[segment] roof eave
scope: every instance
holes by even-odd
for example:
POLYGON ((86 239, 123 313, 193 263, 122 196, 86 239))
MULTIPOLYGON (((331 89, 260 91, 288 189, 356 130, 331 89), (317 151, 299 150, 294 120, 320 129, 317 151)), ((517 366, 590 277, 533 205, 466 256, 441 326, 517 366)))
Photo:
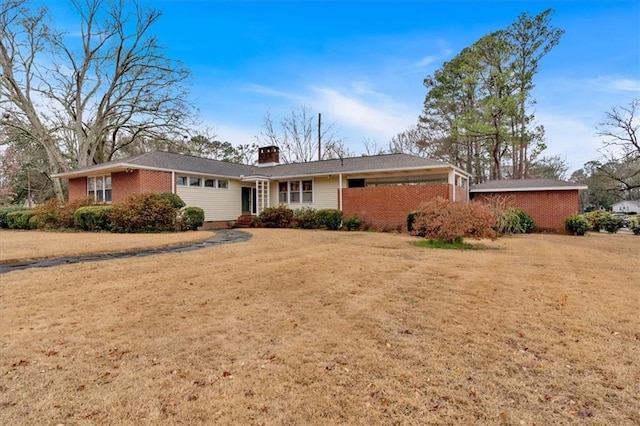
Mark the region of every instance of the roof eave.
POLYGON ((535 187, 503 188, 482 188, 478 189, 470 188, 469 192, 475 193, 498 192, 517 192, 538 191, 579 190, 587 190, 588 186, 564 186, 560 187, 535 187))

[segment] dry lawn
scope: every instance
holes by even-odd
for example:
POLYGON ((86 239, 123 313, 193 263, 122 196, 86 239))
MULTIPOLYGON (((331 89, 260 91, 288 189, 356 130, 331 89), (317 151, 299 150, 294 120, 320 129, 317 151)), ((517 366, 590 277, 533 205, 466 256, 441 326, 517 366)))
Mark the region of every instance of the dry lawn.
MULTIPOLYGON (((11 272, 0 276, 0 424, 462 424, 547 424, 640 425, 640 295, 639 238, 631 235, 590 235, 586 237, 531 235, 508 238, 489 243, 495 250, 453 251, 416 248, 411 237, 390 234, 258 229, 249 242, 213 247, 196 251, 11 272)), ((1 233, 3 250, 14 252, 39 233, 25 233, 16 241, 1 233)), ((81 234, 66 234, 67 240, 55 240, 54 245, 75 245, 81 234)))

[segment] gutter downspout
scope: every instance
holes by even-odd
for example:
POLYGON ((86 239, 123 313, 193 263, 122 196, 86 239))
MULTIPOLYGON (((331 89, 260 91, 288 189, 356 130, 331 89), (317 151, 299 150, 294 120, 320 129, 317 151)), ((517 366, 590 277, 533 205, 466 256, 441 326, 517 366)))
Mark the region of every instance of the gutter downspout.
POLYGON ((342 191, 343 187, 343 180, 342 173, 339 173, 339 210, 342 211, 343 209, 343 199, 342 201, 343 195, 342 191))
POLYGON ((175 171, 172 171, 171 173, 172 181, 171 186, 171 190, 172 194, 176 194, 176 188, 175 171))

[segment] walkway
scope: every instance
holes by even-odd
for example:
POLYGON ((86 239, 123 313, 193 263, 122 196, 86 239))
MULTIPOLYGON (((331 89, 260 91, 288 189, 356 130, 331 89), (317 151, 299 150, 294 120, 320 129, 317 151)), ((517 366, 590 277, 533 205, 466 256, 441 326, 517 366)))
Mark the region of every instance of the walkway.
POLYGON ((131 250, 122 252, 81 255, 49 259, 31 260, 5 264, 0 265, 0 274, 18 270, 46 267, 85 262, 92 262, 135 257, 144 257, 157 254, 185 252, 225 244, 240 242, 245 242, 251 238, 251 234, 241 231, 229 229, 217 230, 214 236, 206 240, 198 242, 192 242, 181 245, 174 245, 161 248, 131 250))

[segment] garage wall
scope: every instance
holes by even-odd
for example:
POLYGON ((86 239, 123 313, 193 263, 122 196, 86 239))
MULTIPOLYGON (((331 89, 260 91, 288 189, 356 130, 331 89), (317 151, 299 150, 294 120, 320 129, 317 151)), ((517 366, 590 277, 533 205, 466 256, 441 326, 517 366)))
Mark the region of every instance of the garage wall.
POLYGON ((535 222, 538 230, 564 233, 564 221, 568 216, 579 213, 579 190, 551 190, 549 191, 528 191, 506 192, 484 193, 472 193, 472 200, 487 203, 491 197, 505 197, 510 205, 515 208, 521 209, 531 216, 535 222))

